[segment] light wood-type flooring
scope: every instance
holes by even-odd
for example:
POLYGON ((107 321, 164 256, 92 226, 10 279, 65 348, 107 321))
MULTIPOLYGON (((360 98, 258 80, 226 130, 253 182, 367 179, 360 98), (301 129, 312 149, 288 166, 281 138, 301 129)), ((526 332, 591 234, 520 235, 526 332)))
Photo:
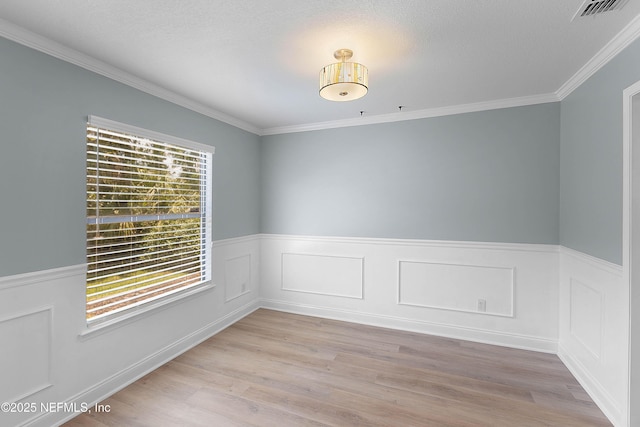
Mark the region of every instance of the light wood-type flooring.
POLYGON ((521 350, 260 309, 102 402, 111 412, 81 414, 65 426, 202 426, 213 427, 236 426, 387 426, 394 427, 417 426, 611 426, 606 418, 555 355, 521 350))

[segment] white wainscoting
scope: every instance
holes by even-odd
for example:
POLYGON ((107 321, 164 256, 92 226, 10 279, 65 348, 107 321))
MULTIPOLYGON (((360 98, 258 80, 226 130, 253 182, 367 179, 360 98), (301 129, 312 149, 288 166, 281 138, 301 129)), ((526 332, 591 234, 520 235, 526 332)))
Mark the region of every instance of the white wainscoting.
POLYGON ((109 327, 97 334, 79 336, 85 329, 85 265, 79 265, 0 278, 0 344, 0 402, 35 404, 36 412, 8 413, 0 412, 0 426, 55 426, 74 416, 73 408, 80 410, 85 405, 91 406, 255 310, 259 307, 259 235, 213 242, 214 288, 109 327), (41 411, 42 404, 54 403, 53 411, 41 411), (56 410, 56 403, 67 404, 66 409, 56 410))
MULTIPOLYGON (((550 245, 540 245, 267 235, 257 235, 214 242, 214 289, 84 339, 78 335, 84 330, 84 265, 74 266, 0 278, 0 339, 9 351, 0 351, 0 400, 27 403, 63 402, 77 406, 96 403, 261 306, 268 308, 547 352, 557 353, 615 425, 626 426, 628 362, 628 287, 623 286, 621 267, 568 249, 550 245), (478 311, 478 300, 486 300, 485 311, 478 311), (126 351, 103 351, 125 345, 126 351), (439 285, 448 289, 437 295, 439 285), (454 300, 459 291, 461 301, 454 300)), ((52 426, 72 417, 73 412, 0 413, 0 426, 52 426)))
POLYGON ((579 342, 584 348, 590 352, 592 357, 596 360, 600 360, 602 356, 602 342, 604 338, 604 326, 605 302, 604 293, 595 287, 584 283, 572 277, 569 282, 570 286, 569 305, 569 328, 571 337, 579 342))
POLYGON ((261 235, 261 305, 267 308, 370 324, 553 353, 557 352, 558 326, 558 247, 551 245, 538 245, 356 238, 343 238, 279 235, 261 235))
POLYGON ((15 385, 12 389, 0 389, 0 402, 13 402, 33 396, 51 386, 52 324, 52 306, 25 313, 14 314, 10 317, 0 320, 0 343, 4 343, 0 352, 0 377, 3 383, 15 385), (23 369, 16 369, 19 365, 23 369))
POLYGON ((560 257, 560 323, 559 356, 589 394, 611 421, 617 426, 627 426, 628 369, 629 290, 622 279, 623 275, 622 267, 561 246, 560 257))

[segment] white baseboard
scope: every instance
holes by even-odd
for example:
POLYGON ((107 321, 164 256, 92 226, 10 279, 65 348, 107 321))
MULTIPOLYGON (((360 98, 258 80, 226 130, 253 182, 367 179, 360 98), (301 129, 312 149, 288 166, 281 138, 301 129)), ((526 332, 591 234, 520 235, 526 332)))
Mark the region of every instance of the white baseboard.
POLYGON ((560 345, 558 351, 558 356, 571 373, 581 385, 596 404, 613 424, 615 426, 626 426, 626 421, 620 419, 623 410, 616 404, 615 400, 610 394, 594 376, 590 374, 588 370, 573 357, 560 345))
POLYGON ((398 317, 361 312, 282 301, 261 299, 261 307, 263 308, 292 313, 350 322, 386 328, 427 334, 482 343, 555 354, 557 350, 558 344, 556 340, 523 335, 504 333, 488 330, 478 329, 398 317))
POLYGON ((615 426, 627 427, 628 372, 628 329, 629 325, 628 306, 629 290, 623 279, 622 266, 592 256, 566 247, 560 247, 559 303, 560 315, 558 356, 592 399, 615 426))
MULTIPOLYGON (((123 370, 84 390, 67 400, 68 404, 80 408, 83 404, 91 407, 173 359, 221 331, 260 308, 257 300, 243 306, 236 310, 163 348, 123 370)), ((63 414, 53 412, 44 414, 28 421, 21 426, 37 427, 57 425, 69 420, 78 414, 63 414), (62 414, 65 418, 59 418, 62 414)))

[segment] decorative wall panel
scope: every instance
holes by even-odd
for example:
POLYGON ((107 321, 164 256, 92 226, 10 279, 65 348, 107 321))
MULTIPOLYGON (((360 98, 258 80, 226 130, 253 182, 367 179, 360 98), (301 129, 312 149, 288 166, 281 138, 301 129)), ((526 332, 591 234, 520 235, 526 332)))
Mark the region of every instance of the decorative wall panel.
POLYGON ((603 323, 604 295, 593 287, 586 284, 572 277, 570 283, 570 329, 572 336, 582 344, 590 353, 594 358, 599 359, 601 354, 603 323))
POLYGON ((41 310, 11 316, 0 321, 0 343, 4 343, 0 352, 0 376, 2 384, 6 387, 0 387, 0 402, 13 402, 34 394, 50 386, 50 367, 52 340, 52 311, 50 307, 41 310))
POLYGON ((250 292, 251 286, 251 254, 241 256, 227 259, 225 263, 225 301, 229 301, 247 293, 250 292))
POLYGON ((364 292, 364 277, 363 273, 364 265, 364 257, 331 256, 295 253, 282 253, 282 290, 294 291, 362 299, 364 292))
POLYGON ((514 280, 514 268, 416 261, 399 261, 399 304, 496 315, 513 317, 514 280))

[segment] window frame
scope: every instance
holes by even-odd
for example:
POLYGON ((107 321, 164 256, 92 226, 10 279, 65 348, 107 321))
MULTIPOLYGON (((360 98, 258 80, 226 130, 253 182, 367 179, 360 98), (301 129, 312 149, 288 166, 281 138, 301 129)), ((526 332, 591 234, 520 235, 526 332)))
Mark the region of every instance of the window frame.
MULTIPOLYGON (((86 127, 91 127, 118 132, 129 135, 169 144, 182 148, 200 151, 207 154, 210 161, 206 162, 205 180, 206 192, 203 198, 203 220, 204 228, 203 239, 204 279, 199 283, 148 300, 144 300, 110 313, 106 313, 96 318, 87 318, 86 302, 87 298, 87 276, 88 262, 85 263, 85 290, 84 295, 85 307, 83 311, 85 318, 86 328, 80 336, 88 335, 115 324, 126 323, 147 313, 155 311, 159 308, 174 304, 192 296, 214 287, 213 280, 212 252, 213 248, 213 166, 212 166, 215 147, 170 135, 91 115, 87 119, 86 127)), ((86 211, 88 200, 85 196, 85 228, 91 223, 86 211)), ((85 238, 85 250, 88 250, 88 242, 85 238)), ((88 177, 88 170, 85 165, 85 177, 88 177)), ((85 141, 87 132, 85 127, 85 141)))

